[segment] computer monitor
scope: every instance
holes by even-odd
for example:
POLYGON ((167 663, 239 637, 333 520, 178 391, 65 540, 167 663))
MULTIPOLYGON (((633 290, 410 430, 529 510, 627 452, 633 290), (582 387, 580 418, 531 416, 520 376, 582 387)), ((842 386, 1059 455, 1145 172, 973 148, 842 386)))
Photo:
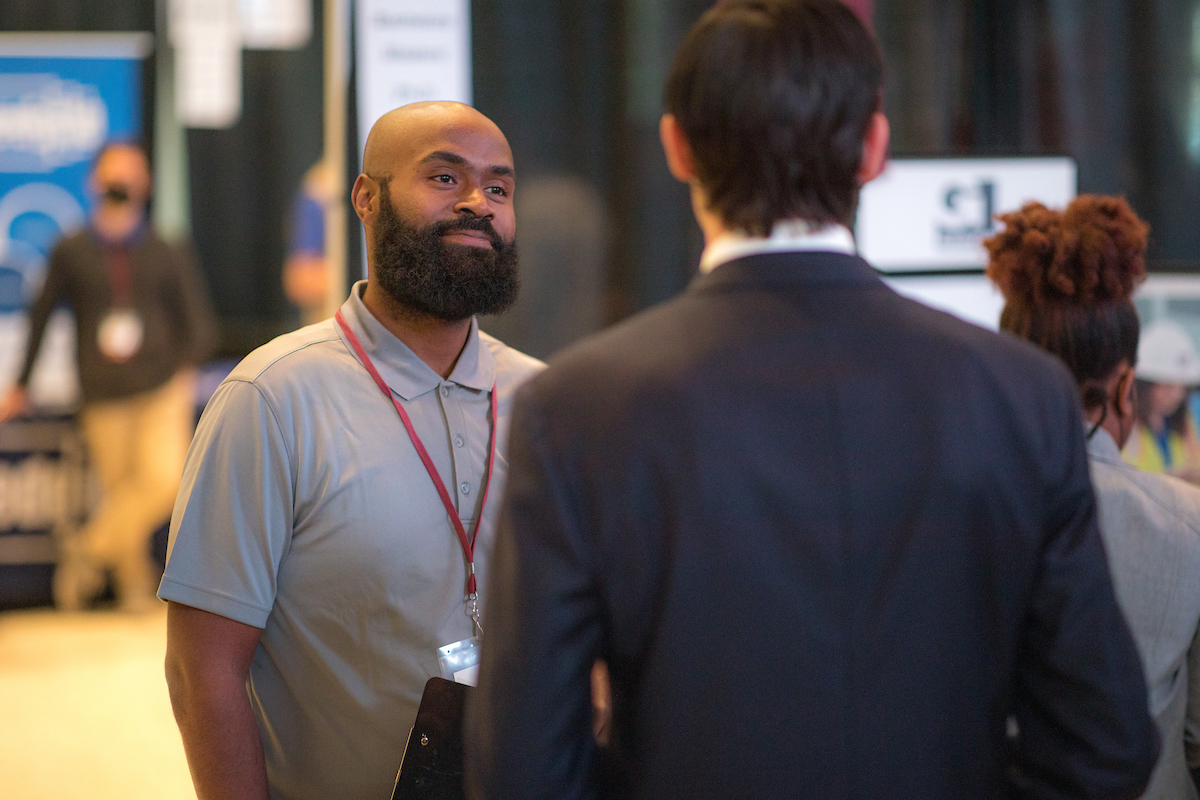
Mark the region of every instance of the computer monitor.
POLYGON ((863 187, 857 215, 856 236, 860 254, 880 271, 887 274, 980 271, 987 265, 987 255, 980 242, 1000 229, 994 215, 1016 210, 1033 199, 1051 207, 1064 208, 1076 195, 1077 170, 1073 159, 1062 157, 1039 158, 1004 158, 892 159, 880 177, 863 187))

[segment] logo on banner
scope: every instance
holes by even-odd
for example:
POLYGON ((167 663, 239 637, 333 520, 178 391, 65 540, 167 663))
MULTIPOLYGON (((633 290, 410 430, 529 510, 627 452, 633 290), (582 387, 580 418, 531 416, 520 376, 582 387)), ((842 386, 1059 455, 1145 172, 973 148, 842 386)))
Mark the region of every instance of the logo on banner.
POLYGON ((38 293, 44 278, 49 253, 60 237, 81 227, 85 221, 85 213, 78 201, 60 185, 46 182, 32 182, 19 185, 0 198, 0 312, 20 311, 38 293))
POLYGON ((946 215, 937 227, 942 246, 977 248, 982 239, 997 232, 994 218, 996 201, 996 186, 992 180, 984 179, 972 185, 953 184, 944 191, 943 202, 946 215))
POLYGON ((50 74, 0 74, 0 172, 17 173, 48 173, 59 167, 85 160, 103 144, 108 133, 108 111, 96 88, 50 74))

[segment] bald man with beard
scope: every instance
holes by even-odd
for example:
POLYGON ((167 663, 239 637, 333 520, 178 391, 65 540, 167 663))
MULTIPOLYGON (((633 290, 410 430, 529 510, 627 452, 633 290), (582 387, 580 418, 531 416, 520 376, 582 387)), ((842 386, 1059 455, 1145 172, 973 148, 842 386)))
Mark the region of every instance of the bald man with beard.
POLYGON ((511 305, 517 293, 513 161, 508 142, 495 124, 469 106, 425 102, 399 108, 380 119, 371 131, 351 198, 368 240, 368 280, 355 285, 336 317, 278 338, 248 356, 218 389, 200 422, 172 519, 169 557, 159 596, 169 602, 166 672, 173 705, 199 799, 374 800, 388 797, 427 678, 446 675, 438 649, 479 637, 477 594, 485 594, 496 511, 505 480, 507 427, 513 391, 543 365, 479 331, 474 315, 499 313, 511 305))

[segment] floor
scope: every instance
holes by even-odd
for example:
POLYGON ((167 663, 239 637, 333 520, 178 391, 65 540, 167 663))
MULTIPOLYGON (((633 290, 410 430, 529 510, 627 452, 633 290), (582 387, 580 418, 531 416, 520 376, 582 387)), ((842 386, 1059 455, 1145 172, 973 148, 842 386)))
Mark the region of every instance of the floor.
POLYGON ((0 612, 0 796, 7 800, 195 800, 180 740, 173 720, 163 676, 166 621, 165 605, 160 611, 137 615, 112 611, 66 614, 48 610, 0 612))

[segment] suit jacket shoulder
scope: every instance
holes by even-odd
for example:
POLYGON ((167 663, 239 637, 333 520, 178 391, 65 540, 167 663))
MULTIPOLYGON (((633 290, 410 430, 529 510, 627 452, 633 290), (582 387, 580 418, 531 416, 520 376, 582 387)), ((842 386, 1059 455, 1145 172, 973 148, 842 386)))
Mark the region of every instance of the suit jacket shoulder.
POLYGON ((1010 753, 1031 786, 1027 796, 1137 796, 1158 754, 1137 652, 1114 598, 1088 475, 1077 389, 1062 364, 1024 342, 975 327, 897 296, 858 258, 832 254, 758 256, 724 264, 674 299, 565 351, 528 385, 514 412, 511 465, 498 537, 487 634, 503 647, 485 652, 478 696, 495 756, 481 767, 500 797, 594 797, 586 674, 597 657, 611 664, 618 761, 613 773, 633 797, 790 797, 799 784, 813 797, 1006 797, 1010 753), (1019 741, 1005 739, 1008 717, 1019 720, 1019 741), (741 732, 770 730, 776 747, 741 732))
POLYGON ((1077 413, 1077 396, 1072 377, 1060 361, 1027 342, 1007 334, 989 331, 894 293, 862 259, 838 254, 785 254, 741 259, 700 277, 682 294, 560 352, 528 390, 542 402, 578 411, 561 415, 573 426, 592 418, 600 430, 627 419, 632 406, 654 406, 687 397, 720 403, 722 388, 765 384, 762 398, 787 403, 789 377, 809 385, 837 385, 862 397, 871 392, 880 408, 896 398, 894 393, 935 395, 954 414, 1008 412, 1039 429, 1043 444, 1063 438, 1052 434, 1066 414, 1077 413))

